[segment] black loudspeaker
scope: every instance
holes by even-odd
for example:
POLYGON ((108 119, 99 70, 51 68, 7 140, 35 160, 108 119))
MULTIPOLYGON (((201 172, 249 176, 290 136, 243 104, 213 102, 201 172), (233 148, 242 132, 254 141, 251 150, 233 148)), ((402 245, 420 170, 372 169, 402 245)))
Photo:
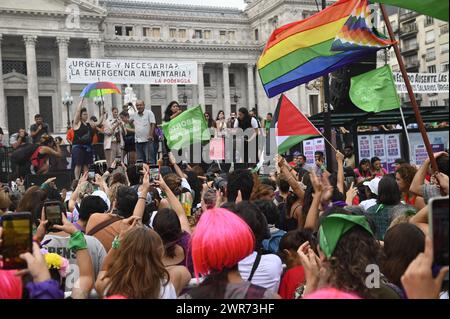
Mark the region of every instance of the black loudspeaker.
POLYGON ((330 92, 330 101, 335 113, 349 113, 362 112, 362 110, 356 107, 351 101, 349 96, 350 80, 354 76, 365 73, 376 68, 376 52, 372 52, 357 62, 348 65, 331 73, 330 92))
POLYGON ((25 186, 28 190, 29 187, 34 185, 39 186, 43 183, 48 179, 52 177, 56 177, 55 183, 59 190, 64 189, 70 190, 73 177, 73 170, 60 170, 62 171, 49 172, 48 174, 38 175, 27 175, 25 178, 25 186))

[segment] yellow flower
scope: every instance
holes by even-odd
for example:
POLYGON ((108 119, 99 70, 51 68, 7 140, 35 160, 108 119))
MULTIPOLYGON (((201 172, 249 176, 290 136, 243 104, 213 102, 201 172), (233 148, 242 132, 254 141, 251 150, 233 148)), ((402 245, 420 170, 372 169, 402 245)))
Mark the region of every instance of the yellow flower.
POLYGON ((62 257, 57 254, 53 253, 49 253, 45 255, 45 260, 48 268, 51 269, 51 268, 60 269, 60 268, 62 264, 62 257))

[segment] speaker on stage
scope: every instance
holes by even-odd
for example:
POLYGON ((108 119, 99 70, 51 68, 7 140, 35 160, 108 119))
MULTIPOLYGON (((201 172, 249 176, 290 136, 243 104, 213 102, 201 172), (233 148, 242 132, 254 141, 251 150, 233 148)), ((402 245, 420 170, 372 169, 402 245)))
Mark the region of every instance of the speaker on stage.
POLYGON ((39 186, 43 183, 48 179, 52 177, 56 177, 55 183, 59 190, 65 188, 68 190, 70 190, 73 177, 73 170, 61 170, 59 171, 49 172, 48 174, 36 175, 27 175, 25 178, 25 187, 28 188, 34 185, 39 186))
POLYGON ((376 52, 370 53, 359 61, 345 66, 331 73, 330 94, 330 103, 333 107, 335 113, 347 113, 360 112, 362 111, 352 103, 349 96, 350 80, 354 76, 365 73, 376 68, 376 63, 377 59, 376 52))

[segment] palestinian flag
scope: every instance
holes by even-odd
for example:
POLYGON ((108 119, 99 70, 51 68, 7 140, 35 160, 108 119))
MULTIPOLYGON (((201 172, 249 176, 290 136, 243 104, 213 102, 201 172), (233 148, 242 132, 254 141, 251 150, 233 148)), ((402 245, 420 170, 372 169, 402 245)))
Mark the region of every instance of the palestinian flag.
POLYGON ((276 129, 276 139, 279 154, 283 154, 291 148, 302 141, 315 136, 320 136, 321 134, 317 129, 295 105, 283 94, 280 97, 280 98, 272 120, 271 127, 276 129))

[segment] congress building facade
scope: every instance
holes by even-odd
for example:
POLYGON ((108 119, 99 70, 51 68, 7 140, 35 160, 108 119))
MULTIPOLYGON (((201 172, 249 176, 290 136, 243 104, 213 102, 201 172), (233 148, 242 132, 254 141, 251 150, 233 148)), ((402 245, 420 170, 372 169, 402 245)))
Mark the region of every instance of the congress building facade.
MULTIPOLYGON (((151 108, 159 121, 168 103, 174 99, 186 107, 200 104, 215 117, 219 110, 224 110, 227 116, 240 107, 257 107, 260 116, 273 111, 277 101, 266 97, 256 70, 256 63, 271 32, 281 25, 305 18, 317 12, 315 0, 247 0, 246 10, 186 5, 166 5, 143 1, 113 0, 106 1, 86 0, 1 0, 0 5, 0 81, 0 126, 6 134, 11 134, 23 127, 28 129, 37 113, 42 114, 54 133, 64 133, 75 109, 83 84, 69 84, 66 77, 65 62, 67 58, 103 58, 114 59, 181 60, 196 61, 198 65, 198 85, 131 85, 135 96, 144 100, 147 108, 151 108), (61 101, 66 95, 73 96, 74 103, 68 109, 61 101)), ((303 85, 288 92, 288 97, 307 114, 319 113, 319 93, 312 85, 308 88, 303 85)), ((107 107, 124 105, 124 95, 106 96, 105 103, 107 107)), ((86 104, 91 115, 98 115, 98 108, 90 99, 86 104)), ((116 83, 124 91, 128 83, 116 83)))

